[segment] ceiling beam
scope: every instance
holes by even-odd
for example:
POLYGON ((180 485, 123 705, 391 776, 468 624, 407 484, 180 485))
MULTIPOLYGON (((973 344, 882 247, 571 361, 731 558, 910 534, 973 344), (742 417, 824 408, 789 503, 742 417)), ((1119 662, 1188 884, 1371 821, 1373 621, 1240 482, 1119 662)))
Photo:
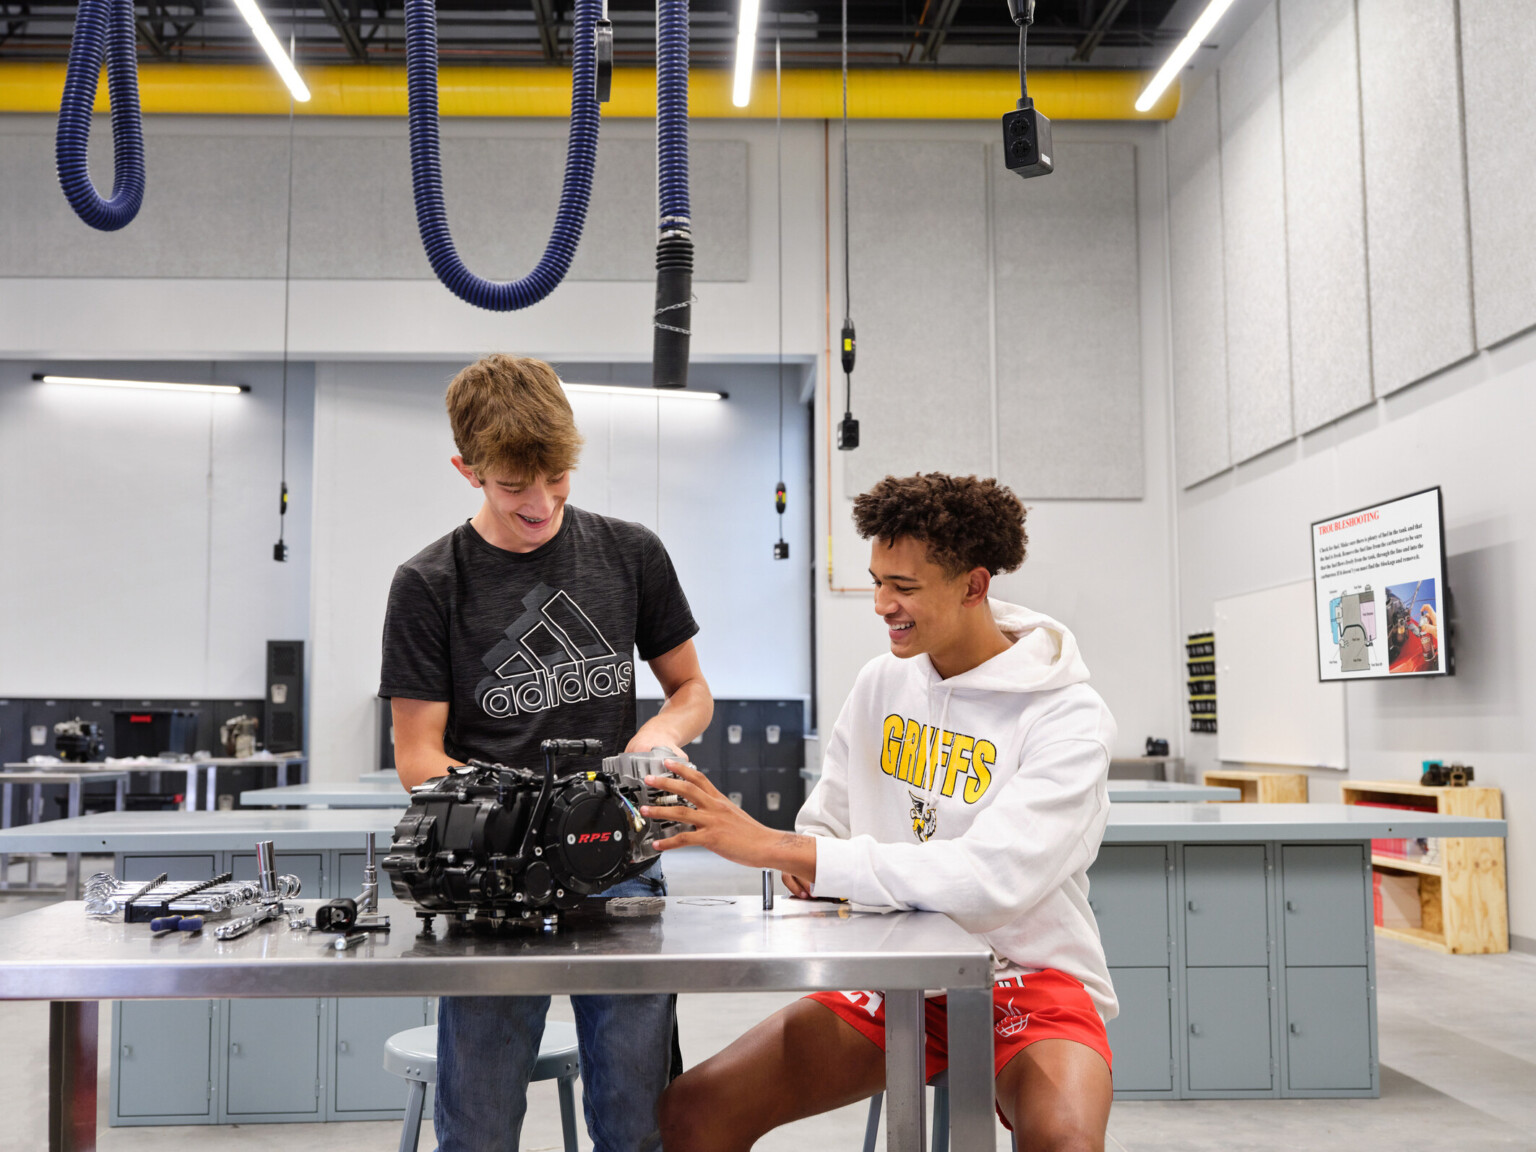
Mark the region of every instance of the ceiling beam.
POLYGON ((556 16, 553 7, 552 0, 532 0, 532 9, 537 26, 542 51, 546 62, 555 63, 559 62, 559 39, 556 16))
POLYGON ((1084 63, 1088 61, 1127 4, 1129 0, 1108 0, 1081 41, 1076 46, 1072 59, 1084 63))
POLYGON ((925 42, 921 58, 924 63, 936 63, 939 53, 952 26, 961 0, 941 0, 939 8, 925 42))
POLYGON ((367 50, 356 27, 343 10, 339 0, 320 0, 321 6, 328 20, 340 35, 345 45, 349 56, 356 61, 363 62, 367 60, 367 50))

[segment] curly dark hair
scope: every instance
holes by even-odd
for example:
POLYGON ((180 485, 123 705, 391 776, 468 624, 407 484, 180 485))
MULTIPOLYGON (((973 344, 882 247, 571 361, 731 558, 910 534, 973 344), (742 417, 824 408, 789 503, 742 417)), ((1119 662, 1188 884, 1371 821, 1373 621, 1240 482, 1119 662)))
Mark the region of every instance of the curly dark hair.
POLYGON ((994 575, 1019 568, 1025 558, 1028 540, 1025 528, 1026 509, 1012 491, 995 480, 932 473, 903 477, 888 476, 854 501, 854 522, 863 539, 877 538, 888 544, 903 536, 924 542, 931 559, 954 576, 981 566, 994 575))

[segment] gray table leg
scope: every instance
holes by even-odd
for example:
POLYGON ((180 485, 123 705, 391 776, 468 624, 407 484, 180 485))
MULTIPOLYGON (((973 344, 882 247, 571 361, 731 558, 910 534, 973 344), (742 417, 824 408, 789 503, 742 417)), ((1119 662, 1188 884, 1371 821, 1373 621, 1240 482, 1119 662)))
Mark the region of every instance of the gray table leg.
POLYGON ((49 1152, 94 1152, 96 1145, 98 1003, 94 1001, 55 1001, 50 1004, 49 1127, 49 1152))
MULTIPOLYGON (((66 899, 73 901, 80 899, 80 867, 81 853, 69 851, 66 855, 66 872, 65 887, 66 899)), ((71 818, 81 816, 82 804, 82 779, 76 775, 67 785, 67 811, 71 818)))
MULTIPOLYGON (((31 796, 29 812, 29 823, 35 824, 43 821, 43 805, 42 784, 36 783, 31 786, 31 796)), ((29 855, 27 859, 27 883, 29 887, 35 887, 37 883, 37 871, 38 857, 35 853, 29 855)))
POLYGON ((115 810, 121 812, 125 810, 126 804, 126 796, 127 778, 126 775, 117 779, 115 785, 115 810))
POLYGON ((216 779, 217 766, 211 764, 206 767, 207 778, 206 789, 204 800, 204 811, 215 811, 217 805, 216 779))
POLYGON ((890 991, 885 992, 886 1055, 887 1152, 921 1152, 925 1146, 925 1013, 922 989, 890 991))
POLYGON ((993 1051, 993 1009, 990 988, 948 991, 949 1094, 951 1146, 954 1152, 992 1152, 995 1146, 993 1051))
MULTIPOLYGON (((0 780, 0 828, 9 828, 13 826, 13 798, 14 784, 9 781, 0 780)), ((10 859, 9 854, 0 854, 0 882, 9 885, 9 875, 10 859)))

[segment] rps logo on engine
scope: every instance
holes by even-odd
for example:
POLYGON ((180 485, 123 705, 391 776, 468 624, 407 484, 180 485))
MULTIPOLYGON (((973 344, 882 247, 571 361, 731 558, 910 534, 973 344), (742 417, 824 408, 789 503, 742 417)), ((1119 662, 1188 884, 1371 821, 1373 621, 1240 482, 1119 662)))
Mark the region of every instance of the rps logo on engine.
POLYGON ((619 696, 630 689, 634 674, 633 661, 621 658, 591 620, 566 592, 553 590, 541 582, 522 599, 526 610, 504 633, 506 637, 481 659, 492 674, 476 686, 476 697, 486 714, 498 718, 545 711, 594 698, 619 696))
POLYGON ((575 845, 602 842, 610 840, 617 841, 622 838, 622 830, 616 830, 611 833, 607 832, 585 833, 579 835, 573 834, 567 834, 566 841, 568 845, 575 845))

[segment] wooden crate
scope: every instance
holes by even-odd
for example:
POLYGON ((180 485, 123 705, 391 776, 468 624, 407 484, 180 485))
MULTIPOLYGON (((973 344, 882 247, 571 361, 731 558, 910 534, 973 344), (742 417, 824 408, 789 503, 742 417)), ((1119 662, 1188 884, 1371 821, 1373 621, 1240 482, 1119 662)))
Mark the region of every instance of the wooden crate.
POLYGON ((1308 799, 1308 777, 1303 773, 1237 770, 1219 770, 1204 772, 1203 782, 1208 785, 1238 788, 1242 794, 1239 802, 1252 803, 1306 803, 1308 799))
MULTIPOLYGON (((1454 954, 1500 953, 1509 951, 1504 839, 1496 837, 1480 838, 1441 838, 1439 858, 1432 861, 1407 860, 1388 855, 1372 855, 1373 869, 1399 874, 1418 874, 1422 925, 1419 929, 1376 927, 1379 936, 1402 940, 1454 954)), ((1488 787, 1425 787, 1415 783, 1392 781, 1350 781, 1341 785, 1343 803, 1410 803, 1425 810, 1454 815, 1502 818, 1501 790, 1488 787)))

